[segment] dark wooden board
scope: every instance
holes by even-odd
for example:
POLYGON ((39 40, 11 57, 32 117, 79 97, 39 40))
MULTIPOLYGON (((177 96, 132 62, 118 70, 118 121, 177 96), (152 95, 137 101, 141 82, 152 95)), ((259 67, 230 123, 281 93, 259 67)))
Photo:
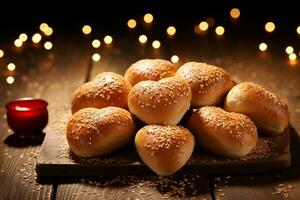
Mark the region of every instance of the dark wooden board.
MULTIPOLYGON (((69 116, 63 113, 69 113, 68 108, 62 108, 60 112, 62 117, 57 119, 56 127, 53 132, 48 133, 45 139, 38 157, 36 170, 39 175, 44 176, 95 176, 104 175, 108 176, 125 175, 134 175, 153 174, 149 168, 143 164, 139 158, 133 144, 128 145, 128 146, 106 156, 93 158, 79 158, 70 151, 65 136, 66 122, 69 116)), ((290 159, 289 142, 290 138, 288 128, 282 135, 270 137, 261 135, 258 143, 255 149, 249 155, 244 158, 238 159, 231 159, 217 156, 207 152, 197 147, 186 166, 181 169, 179 173, 190 174, 217 174, 228 173, 228 169, 234 173, 261 172, 282 168, 290 166, 290 159)))

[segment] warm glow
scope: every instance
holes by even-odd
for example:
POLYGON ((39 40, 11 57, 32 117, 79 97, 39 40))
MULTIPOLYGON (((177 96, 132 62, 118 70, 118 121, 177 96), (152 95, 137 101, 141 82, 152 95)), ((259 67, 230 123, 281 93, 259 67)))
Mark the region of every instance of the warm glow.
POLYGON ((95 38, 92 42, 92 46, 95 48, 99 48, 101 44, 100 40, 96 39, 95 38))
POLYGON ((14 45, 17 47, 21 47, 23 43, 20 39, 17 39, 14 41, 14 45))
POLYGON ((101 58, 100 54, 96 53, 95 52, 92 56, 93 61, 98 62, 101 58))
POLYGON ((39 27, 42 32, 43 32, 49 27, 47 23, 41 23, 39 27))
POLYGON ((129 28, 133 29, 134 28, 135 28, 137 24, 136 21, 137 20, 131 19, 129 20, 128 20, 127 24, 129 28))
POLYGON ((217 26, 219 27, 216 27, 215 31, 217 35, 221 36, 222 35, 224 34, 225 30, 222 26, 217 26))
POLYGON ((143 44, 147 42, 147 36, 145 35, 140 35, 139 38, 139 42, 143 44))
POLYGON ((14 71, 16 68, 16 67, 14 63, 10 63, 7 65, 7 69, 10 71, 14 71))
POLYGON ((177 63, 179 61, 179 57, 177 55, 173 55, 171 58, 171 62, 173 63, 177 63))
POLYGON ((48 50, 52 49, 53 46, 51 42, 49 41, 48 41, 44 43, 44 47, 47 51, 48 50))
POLYGON ((53 29, 51 27, 47 27, 44 32, 45 35, 48 36, 52 35, 53 33, 53 29))
POLYGON ((288 48, 287 46, 285 50, 287 54, 290 54, 294 52, 294 48, 290 46, 288 46, 288 48))
POLYGON ((291 53, 290 55, 289 53, 289 60, 291 61, 295 61, 297 59, 297 55, 295 53, 291 53))
POLYGON ((87 25, 84 25, 82 28, 82 32, 87 35, 88 34, 90 34, 92 30, 91 26, 87 25))
POLYGON ((170 37, 171 36, 175 35, 176 31, 176 28, 173 26, 169 26, 167 29, 167 33, 170 37))
POLYGON ((267 22, 265 25, 265 30, 268 32, 273 32, 275 29, 275 24, 272 22, 267 22))
POLYGON ((27 34, 23 33, 22 32, 19 36, 19 39, 23 42, 25 42, 28 38, 27 34))
POLYGON ((113 42, 113 38, 109 35, 108 35, 104 37, 104 42, 107 44, 111 44, 113 42))
POLYGON ((153 20, 153 15, 149 13, 148 13, 144 15, 144 21, 147 23, 151 23, 153 20))
POLYGON ((40 42, 42 38, 41 34, 37 33, 35 33, 32 37, 32 41, 35 43, 39 43, 40 42))
POLYGON ((232 10, 231 8, 230 15, 231 17, 235 19, 239 18, 240 14, 240 10, 237 8, 233 8, 232 10))
POLYGON ((262 51, 266 51, 268 47, 266 43, 260 43, 259 46, 259 50, 262 51))
POLYGON ((298 26, 296 30, 299 35, 300 35, 300 26, 298 26))
POLYGON ((202 21, 199 25, 199 29, 202 31, 206 31, 208 29, 209 25, 206 21, 202 21))
POLYGON ((161 44, 158 40, 156 40, 152 42, 152 46, 155 50, 156 49, 160 48, 161 44))
POLYGON ((14 77, 10 76, 9 75, 6 79, 6 82, 9 84, 13 84, 14 82, 14 77))
POLYGON ((4 55, 4 51, 0 49, 0 57, 1 59, 4 55))

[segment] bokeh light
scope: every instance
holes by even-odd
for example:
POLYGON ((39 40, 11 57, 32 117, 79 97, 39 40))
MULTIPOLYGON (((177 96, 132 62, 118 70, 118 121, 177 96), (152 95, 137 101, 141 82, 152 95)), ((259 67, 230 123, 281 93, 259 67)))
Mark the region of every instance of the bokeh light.
POLYGON ((127 26, 132 29, 136 27, 137 24, 136 21, 137 20, 132 19, 128 20, 127 25, 127 26))
POLYGON ((95 48, 99 48, 101 45, 101 44, 100 40, 96 39, 95 38, 92 42, 92 46, 95 48))
POLYGON ((39 43, 40 42, 42 38, 41 34, 37 33, 35 33, 32 37, 32 41, 35 43, 39 43))
POLYGON ((44 43, 44 48, 47 50, 51 50, 53 46, 53 44, 49 41, 48 41, 44 43))
POLYGON ((15 80, 13 76, 9 76, 6 78, 6 82, 9 84, 13 84, 15 80))
POLYGON ((7 69, 10 71, 14 71, 16 68, 16 67, 14 63, 10 63, 7 65, 7 69))
POLYGON ((169 26, 167 29, 167 34, 170 36, 174 36, 176 32, 176 28, 173 26, 169 26))
POLYGON ((155 39, 152 43, 152 47, 155 49, 156 49, 160 48, 161 44, 160 41, 156 40, 155 39))
POLYGON ((294 48, 291 46, 287 46, 285 50, 287 54, 290 54, 294 52, 294 48))
POLYGON ((22 32, 19 36, 19 39, 23 42, 27 41, 28 37, 27 34, 23 33, 22 32))
POLYGON ((173 55, 171 58, 171 62, 174 63, 178 63, 179 61, 179 57, 177 55, 173 55))
POLYGON ((90 25, 84 25, 82 28, 82 32, 87 35, 91 33, 92 31, 92 29, 90 25))
POLYGON ((297 59, 297 55, 295 53, 291 53, 290 55, 289 53, 289 60, 291 61, 295 61, 297 59))
POLYGON ((150 13, 148 13, 144 15, 144 21, 147 23, 152 23, 152 22, 154 18, 152 14, 150 13))
POLYGON ((202 31, 206 31, 208 29, 209 25, 206 21, 203 21, 198 24, 200 25, 198 25, 200 30, 202 31))
POLYGON ((96 53, 95 52, 92 56, 92 60, 95 62, 98 62, 101 58, 100 54, 96 53))
POLYGON ((267 44, 263 42, 264 43, 260 43, 259 46, 259 50, 262 51, 266 51, 268 47, 267 44))
POLYGON ((275 24, 272 22, 267 22, 265 25, 265 30, 268 32, 273 32, 275 29, 275 24))
POLYGON ((215 30, 215 33, 220 36, 224 34, 225 31, 224 27, 220 26, 217 26, 215 30))
POLYGON ((234 19, 236 19, 240 17, 240 10, 237 8, 232 8, 230 12, 230 16, 234 19))
POLYGON ((104 41, 106 44, 110 44, 114 41, 113 40, 112 36, 108 35, 104 37, 104 41))
POLYGON ((139 42, 143 44, 147 42, 148 39, 146 35, 140 35, 139 38, 139 42))
POLYGON ((17 39, 14 41, 14 45, 17 47, 21 47, 23 43, 20 39, 17 39))
POLYGON ((1 59, 4 55, 4 51, 0 49, 0 57, 1 59))

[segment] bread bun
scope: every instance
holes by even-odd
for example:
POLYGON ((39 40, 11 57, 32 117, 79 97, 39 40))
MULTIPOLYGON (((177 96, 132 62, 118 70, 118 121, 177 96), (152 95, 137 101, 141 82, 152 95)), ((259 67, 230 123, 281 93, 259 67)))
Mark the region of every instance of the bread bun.
POLYGON ((129 81, 130 82, 132 86, 138 83, 139 82, 148 80, 157 81, 163 78, 174 76, 177 69, 174 64, 166 60, 160 59, 142 59, 144 60, 140 60, 133 64, 126 70, 125 75, 125 79, 129 81))
POLYGON ((161 176, 166 176, 174 174, 176 172, 186 164, 192 154, 195 144, 194 136, 185 128, 178 126, 147 125, 138 131, 135 138, 135 144, 137 151, 144 163, 156 173, 161 176))
POLYGON ((67 140, 71 149, 77 156, 86 157, 102 156, 107 154, 126 145, 130 142, 132 138, 135 133, 135 125, 133 117, 128 111, 121 108, 115 107, 107 107, 102 109, 90 108, 85 108, 80 110, 73 115, 68 122, 67 127, 67 140))
POLYGON ((225 110, 244 114, 251 118, 258 127, 258 128, 264 132, 272 135, 281 133, 288 127, 289 123, 289 116, 290 116, 287 103, 282 99, 264 88, 260 85, 249 82, 245 82, 237 85, 231 89, 226 98, 224 106, 225 110))
POLYGON ((231 78, 228 72, 221 68, 204 63, 196 62, 188 62, 180 67, 176 73, 175 77, 180 77, 186 80, 189 84, 191 88, 192 94, 192 99, 191 103, 192 107, 199 107, 209 105, 218 105, 222 103, 228 91, 234 86, 235 82, 231 78))
POLYGON ((220 108, 216 107, 205 106, 195 111, 192 115, 188 122, 188 127, 194 134, 201 147, 216 154, 217 154, 233 158, 237 158, 245 156, 254 148, 258 140, 258 135, 256 127, 252 121, 246 116, 242 114, 226 112, 226 111, 220 108))
POLYGON ((83 108, 90 107, 101 108, 109 106, 114 106, 126 109, 129 107, 127 103, 128 99, 128 95, 131 88, 130 84, 125 80, 123 76, 112 72, 105 72, 100 74, 90 82, 88 82, 78 88, 74 93, 71 105, 72 113, 74 113, 83 108))
POLYGON ((163 124, 174 125, 178 124, 181 119, 190 106, 191 94, 190 88, 188 84, 185 80, 173 77, 169 77, 161 80, 157 82, 155 81, 143 81, 135 85, 132 89, 129 94, 128 102, 129 110, 141 120, 148 124, 163 124))

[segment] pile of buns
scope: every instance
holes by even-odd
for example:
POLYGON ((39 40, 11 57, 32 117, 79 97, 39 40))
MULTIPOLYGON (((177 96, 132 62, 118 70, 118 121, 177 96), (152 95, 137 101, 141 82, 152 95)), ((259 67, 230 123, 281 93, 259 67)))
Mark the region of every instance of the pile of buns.
POLYGON ((71 151, 78 156, 85 157, 104 156, 127 145, 134 141, 135 147, 142 161, 157 174, 163 176, 172 175, 184 166, 192 155, 195 145, 219 155, 234 158, 239 158, 248 154, 255 146, 258 140, 258 129, 271 136, 282 133, 289 126, 289 113, 287 103, 279 97, 257 84, 249 82, 236 83, 224 69, 203 63, 197 62, 189 62, 178 68, 172 63, 161 59, 143 59, 131 65, 126 71, 124 76, 110 72, 101 73, 97 77, 81 86, 76 90, 72 100, 72 115, 67 124, 67 138, 71 151), (139 128, 137 121, 142 121, 145 125, 139 128))

